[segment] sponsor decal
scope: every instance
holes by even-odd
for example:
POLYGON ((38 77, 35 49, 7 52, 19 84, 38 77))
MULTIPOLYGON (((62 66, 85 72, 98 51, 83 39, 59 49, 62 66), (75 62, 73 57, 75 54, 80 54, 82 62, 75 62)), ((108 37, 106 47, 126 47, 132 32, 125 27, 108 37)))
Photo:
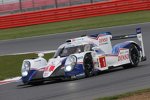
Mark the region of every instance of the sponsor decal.
POLYGON ((118 57, 118 61, 122 61, 130 59, 129 58, 129 54, 124 54, 126 55, 119 55, 118 57))
POLYGON ((108 40, 107 36, 106 38, 100 38, 99 40, 99 44, 107 44, 108 40))
POLYGON ((128 54, 129 53, 128 49, 121 48, 119 54, 120 52, 120 55, 128 54))

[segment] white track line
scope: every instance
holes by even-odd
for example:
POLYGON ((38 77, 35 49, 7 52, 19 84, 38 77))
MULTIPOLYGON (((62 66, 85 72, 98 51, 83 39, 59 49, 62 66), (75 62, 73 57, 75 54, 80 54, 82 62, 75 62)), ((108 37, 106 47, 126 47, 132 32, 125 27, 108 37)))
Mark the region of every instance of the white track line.
POLYGON ((17 76, 19 77, 15 77, 13 78, 7 79, 0 81, 0 85, 2 85, 14 82, 20 82, 21 78, 22 77, 17 76))
POLYGON ((18 53, 6 54, 2 55, 4 54, 0 55, 1 56, 14 55, 19 55, 26 54, 30 54, 35 53, 33 54, 44 53, 44 54, 53 53, 57 51, 55 50, 52 50, 48 51, 36 51, 30 52, 18 53))

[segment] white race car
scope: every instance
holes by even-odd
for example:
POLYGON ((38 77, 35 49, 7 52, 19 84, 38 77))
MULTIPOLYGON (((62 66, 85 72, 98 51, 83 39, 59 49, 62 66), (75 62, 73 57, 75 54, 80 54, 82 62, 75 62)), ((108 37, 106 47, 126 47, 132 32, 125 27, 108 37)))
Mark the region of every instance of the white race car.
POLYGON ((46 80, 68 79, 80 78, 93 76, 96 72, 108 70, 110 68, 114 68, 119 66, 123 66, 125 68, 133 67, 138 66, 139 62, 145 61, 146 59, 143 42, 141 30, 141 28, 137 28, 136 30, 136 34, 125 35, 112 37, 111 33, 107 32, 96 34, 91 35, 67 40, 66 43, 62 44, 57 50, 55 53, 54 57, 50 59, 49 59, 48 63, 43 57, 44 56, 40 54, 38 58, 34 59, 27 59, 23 61, 22 68, 22 80, 24 84, 31 84, 40 83, 46 80), (126 38, 137 38, 139 42, 139 44, 134 41, 126 41, 121 43, 115 44, 117 45, 112 46, 112 40, 124 39, 128 39, 126 38))

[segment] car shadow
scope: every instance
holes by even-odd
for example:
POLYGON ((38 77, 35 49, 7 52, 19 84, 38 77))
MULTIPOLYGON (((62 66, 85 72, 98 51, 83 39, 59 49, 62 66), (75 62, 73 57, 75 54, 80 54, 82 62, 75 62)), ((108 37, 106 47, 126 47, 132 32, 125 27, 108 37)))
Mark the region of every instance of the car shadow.
POLYGON ((63 80, 59 81, 61 80, 57 81, 56 80, 52 81, 45 81, 45 82, 41 84, 31 85, 26 84, 28 85, 26 85, 22 83, 22 84, 17 85, 17 88, 20 89, 26 88, 35 87, 46 85, 55 84, 66 82, 67 82, 67 80, 63 80))
POLYGON ((122 67, 122 66, 107 70, 108 71, 104 71, 96 73, 95 75, 91 77, 78 79, 72 80, 63 80, 59 81, 61 80, 57 81, 46 81, 42 84, 32 85, 24 85, 23 83, 18 85, 17 86, 18 89, 28 88, 41 86, 53 84, 57 84, 66 82, 77 81, 85 80, 90 78, 99 77, 101 75, 103 75, 111 73, 116 73, 116 72, 125 70, 136 69, 144 67, 149 66, 149 64, 143 64, 141 65, 137 66, 139 67, 133 67, 125 69, 122 67))

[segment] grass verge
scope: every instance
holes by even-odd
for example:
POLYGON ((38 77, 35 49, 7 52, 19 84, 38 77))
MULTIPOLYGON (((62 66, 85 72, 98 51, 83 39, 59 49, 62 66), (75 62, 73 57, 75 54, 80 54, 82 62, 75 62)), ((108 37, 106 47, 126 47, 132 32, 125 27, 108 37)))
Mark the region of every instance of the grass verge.
MULTIPOLYGON (((8 78, 14 77, 16 76, 20 76, 21 74, 21 69, 22 63, 24 59, 32 58, 36 58, 37 56, 37 54, 25 54, 21 55, 12 55, 4 56, 0 56, 0 80, 2 80, 8 78)), ((44 58, 48 59, 47 60, 53 56, 52 52, 51 54, 45 54, 44 58)))
MULTIPOLYGON (((145 100, 144 98, 148 95, 150 95, 150 88, 146 89, 140 90, 133 92, 131 92, 127 93, 114 96, 106 97, 95 99, 96 100, 133 100, 134 97, 134 99, 136 98, 140 98, 139 99, 135 99, 137 100, 145 100), (142 96, 143 98, 144 99, 141 99, 142 96)), ((145 99, 147 100, 149 100, 149 99, 145 99)), ((149 97, 150 97, 150 96, 147 96, 149 97)))
POLYGON ((29 26, 25 27, 21 27, 8 29, 1 29, 0 32, 0 40, 11 39, 27 37, 43 35, 58 33, 73 31, 81 30, 86 29, 98 28, 105 27, 115 26, 122 25, 133 24, 137 23, 150 22, 150 11, 137 11, 139 12, 134 12, 126 13, 111 15, 95 17, 82 19, 73 20, 60 22, 51 23, 38 25, 29 26))

